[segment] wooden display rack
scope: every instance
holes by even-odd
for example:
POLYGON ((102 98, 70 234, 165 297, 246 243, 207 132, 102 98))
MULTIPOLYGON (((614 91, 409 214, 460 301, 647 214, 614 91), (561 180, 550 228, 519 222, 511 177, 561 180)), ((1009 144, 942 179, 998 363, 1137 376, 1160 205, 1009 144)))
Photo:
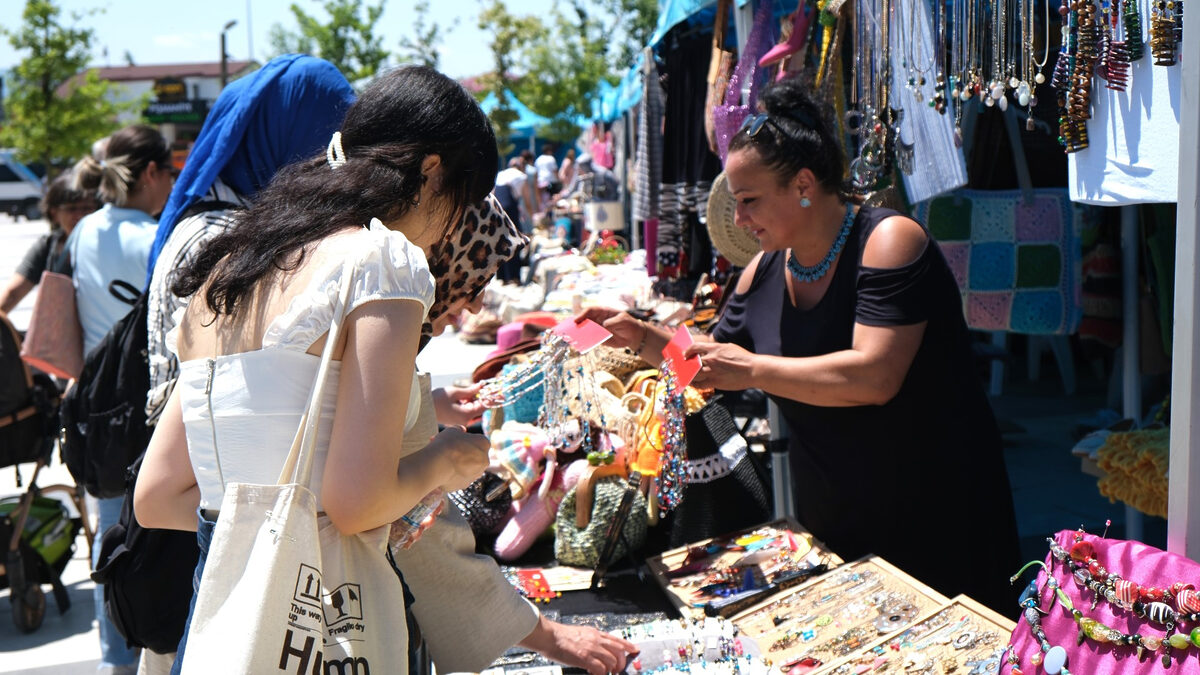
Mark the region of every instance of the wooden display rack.
MULTIPOLYGON (((685 618, 698 618, 704 615, 703 606, 695 606, 691 600, 692 594, 688 586, 675 585, 667 575, 670 570, 678 568, 687 558, 690 551, 706 546, 712 542, 729 541, 765 528, 789 531, 796 540, 805 542, 812 547, 807 551, 798 552, 794 559, 797 564, 804 561, 824 562, 830 571, 845 562, 792 518, 784 518, 676 548, 647 559, 646 563, 658 583, 663 589, 670 601, 685 618)), ((736 563, 744 553, 736 551, 726 551, 711 557, 705 561, 708 570, 714 570, 736 563)), ((756 598, 757 603, 768 601, 775 593, 756 598)), ((812 579, 806 579, 795 584, 797 586, 812 579)), ((780 592, 789 586, 784 585, 775 592, 780 592)), ((767 582, 772 581, 768 574, 767 582)))
POLYGON ((959 595, 943 605, 924 614, 909 627, 896 631, 865 646, 856 652, 838 659, 811 672, 816 674, 845 675, 879 672, 930 672, 925 669, 933 666, 932 672, 942 673, 999 672, 1003 653, 1016 623, 967 596, 959 595), (995 670, 991 669, 988 662, 995 662, 995 670))
POLYGON ((786 673, 797 663, 810 666, 804 673, 827 672, 868 645, 902 631, 948 603, 949 599, 877 556, 867 556, 796 587, 782 592, 731 618, 745 636, 756 641, 764 657, 786 673))

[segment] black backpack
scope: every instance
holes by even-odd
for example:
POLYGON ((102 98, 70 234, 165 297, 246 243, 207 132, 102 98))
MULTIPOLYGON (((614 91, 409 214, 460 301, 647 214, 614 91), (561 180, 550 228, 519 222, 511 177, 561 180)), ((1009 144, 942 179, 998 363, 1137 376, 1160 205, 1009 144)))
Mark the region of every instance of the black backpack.
MULTIPOLYGON (((132 305, 130 312, 116 323, 98 345, 87 354, 81 374, 64 398, 60 411, 61 431, 60 441, 62 458, 76 482, 96 498, 114 498, 124 495, 126 470, 146 449, 153 431, 147 424, 145 410, 150 382, 148 359, 148 295, 122 280, 110 283, 109 291, 117 298, 132 305)), ((180 216, 181 220, 203 212, 238 208, 235 204, 217 200, 195 203, 180 216)))
POLYGON ((124 493, 126 468, 146 449, 153 430, 146 423, 145 407, 149 381, 147 334, 147 294, 122 281, 114 281, 109 289, 115 296, 133 305, 132 309, 112 327, 105 337, 87 356, 81 373, 64 398, 60 411, 62 459, 77 483, 97 498, 121 497, 124 493))
POLYGON ((192 580, 199 555, 196 533, 175 530, 143 529, 133 515, 133 491, 144 453, 129 467, 124 501, 118 523, 108 528, 102 535, 97 566, 90 578, 103 586, 105 610, 113 624, 131 646, 145 648, 164 654, 174 652, 183 634, 193 592, 192 580))

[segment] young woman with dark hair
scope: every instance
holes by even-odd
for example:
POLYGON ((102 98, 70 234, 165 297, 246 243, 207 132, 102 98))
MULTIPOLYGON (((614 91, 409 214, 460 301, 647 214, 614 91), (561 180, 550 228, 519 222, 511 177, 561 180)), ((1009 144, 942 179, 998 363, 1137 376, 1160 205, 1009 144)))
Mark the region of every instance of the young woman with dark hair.
MULTIPOLYGON (((351 275, 351 292, 325 403, 311 485, 321 511, 345 534, 364 532, 393 523, 433 489, 458 490, 473 481, 487 465, 488 441, 456 427, 446 428, 415 454, 401 456, 403 438, 413 427, 420 404, 414 362, 423 334, 435 333, 474 298, 464 293, 426 322, 439 280, 430 269, 442 269, 447 245, 471 238, 462 215, 489 195, 498 155, 492 127, 470 95, 459 84, 426 67, 405 67, 386 73, 369 86, 349 111, 325 154, 284 168, 230 228, 209 240, 173 285, 176 295, 194 295, 178 329, 179 379, 156 428, 135 489, 135 513, 143 526, 200 531, 200 577, 225 482, 274 483, 295 434, 339 299, 344 274, 351 275), (217 438, 224 472, 214 472, 217 438)), ((534 611, 520 616, 510 603, 494 623, 512 622, 528 633, 523 643, 561 658, 567 656, 597 672, 617 670, 629 643, 547 627, 534 611), (569 638, 586 643, 585 654, 570 651, 569 638)), ((402 626, 395 626, 397 663, 407 663, 402 626)), ((462 612, 479 610, 465 599, 462 612)))
POLYGON ((69 274, 71 267, 69 257, 65 251, 65 243, 79 221, 99 207, 93 195, 74 188, 74 175, 70 172, 65 172, 52 181, 41 201, 41 210, 49 222, 50 231, 42 235, 30 248, 5 287, 0 292, 0 312, 9 313, 40 283, 43 270, 69 274))
MULTIPOLYGON (((736 201, 736 224, 754 234, 764 250, 745 269, 711 340, 699 340, 690 352, 703 360, 695 385, 727 390, 760 387, 778 403, 789 431, 792 474, 798 520, 847 560, 875 552, 948 595, 966 593, 1006 613, 1015 599, 1006 581, 1018 558, 1014 512, 997 424, 976 372, 958 288, 939 247, 922 225, 899 212, 856 204, 843 189, 845 160, 830 109, 812 98, 811 88, 796 78, 774 83, 759 99, 762 111, 749 117, 731 142, 724 172, 736 201)), ((592 311, 618 336, 615 346, 638 345, 648 359, 664 347, 670 335, 621 313, 592 311)))

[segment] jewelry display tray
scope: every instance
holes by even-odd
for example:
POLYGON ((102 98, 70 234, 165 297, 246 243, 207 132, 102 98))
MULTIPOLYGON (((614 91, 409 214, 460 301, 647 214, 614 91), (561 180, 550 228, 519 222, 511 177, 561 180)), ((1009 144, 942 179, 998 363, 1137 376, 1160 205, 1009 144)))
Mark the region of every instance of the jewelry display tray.
MULTIPOLYGON (((646 559, 646 564, 656 581, 666 594, 669 600, 685 618, 699 618, 704 616, 703 608, 693 604, 689 587, 674 583, 668 576, 669 572, 684 563, 690 551, 715 543, 731 541, 766 528, 789 532, 798 541, 804 541, 811 546, 809 551, 793 556, 793 561, 798 564, 806 562, 823 563, 831 570, 842 564, 843 560, 824 545, 792 518, 784 518, 689 544, 646 559)), ((736 562, 742 557, 743 552, 727 550, 706 560, 704 570, 697 572, 695 576, 705 575, 736 562)), ((767 601, 777 593, 756 598, 755 604, 767 601)))
POLYGON ((1014 621, 1003 616, 967 596, 959 595, 943 605, 925 614, 910 626, 882 638, 849 655, 811 672, 835 675, 858 675, 864 673, 924 673, 960 675, 990 675, 999 672, 1005 648, 1016 625, 1014 621))
POLYGON ((730 618, 744 636, 756 641, 764 657, 783 672, 810 673, 828 672, 862 649, 911 626, 923 617, 948 603, 949 599, 877 556, 867 556, 837 568, 794 588, 788 589, 730 618))

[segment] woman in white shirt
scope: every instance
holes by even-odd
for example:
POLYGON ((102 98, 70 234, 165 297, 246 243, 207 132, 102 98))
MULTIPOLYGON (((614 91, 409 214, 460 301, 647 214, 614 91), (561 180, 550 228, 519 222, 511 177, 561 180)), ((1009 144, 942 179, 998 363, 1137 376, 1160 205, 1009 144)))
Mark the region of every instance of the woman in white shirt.
MULTIPOLYGON (((373 82, 348 112, 325 154, 285 168, 231 228, 211 239, 172 287, 175 295, 195 295, 179 326, 180 377, 156 428, 135 489, 135 514, 144 527, 199 530, 201 573, 224 482, 274 483, 304 408, 346 272, 353 275, 341 342, 335 349, 311 485, 321 509, 343 534, 363 532, 394 522, 435 487, 450 491, 469 485, 487 466, 487 439, 450 426, 417 453, 401 457, 402 437, 413 427, 418 407, 414 360, 437 283, 426 258, 439 242, 457 235, 465 209, 490 193, 498 157, 490 124, 470 95, 452 80, 426 67, 397 68, 373 82)), ((603 647, 603 666, 616 671, 624 644, 603 647)), ((452 308, 434 322, 457 312, 452 308)))

